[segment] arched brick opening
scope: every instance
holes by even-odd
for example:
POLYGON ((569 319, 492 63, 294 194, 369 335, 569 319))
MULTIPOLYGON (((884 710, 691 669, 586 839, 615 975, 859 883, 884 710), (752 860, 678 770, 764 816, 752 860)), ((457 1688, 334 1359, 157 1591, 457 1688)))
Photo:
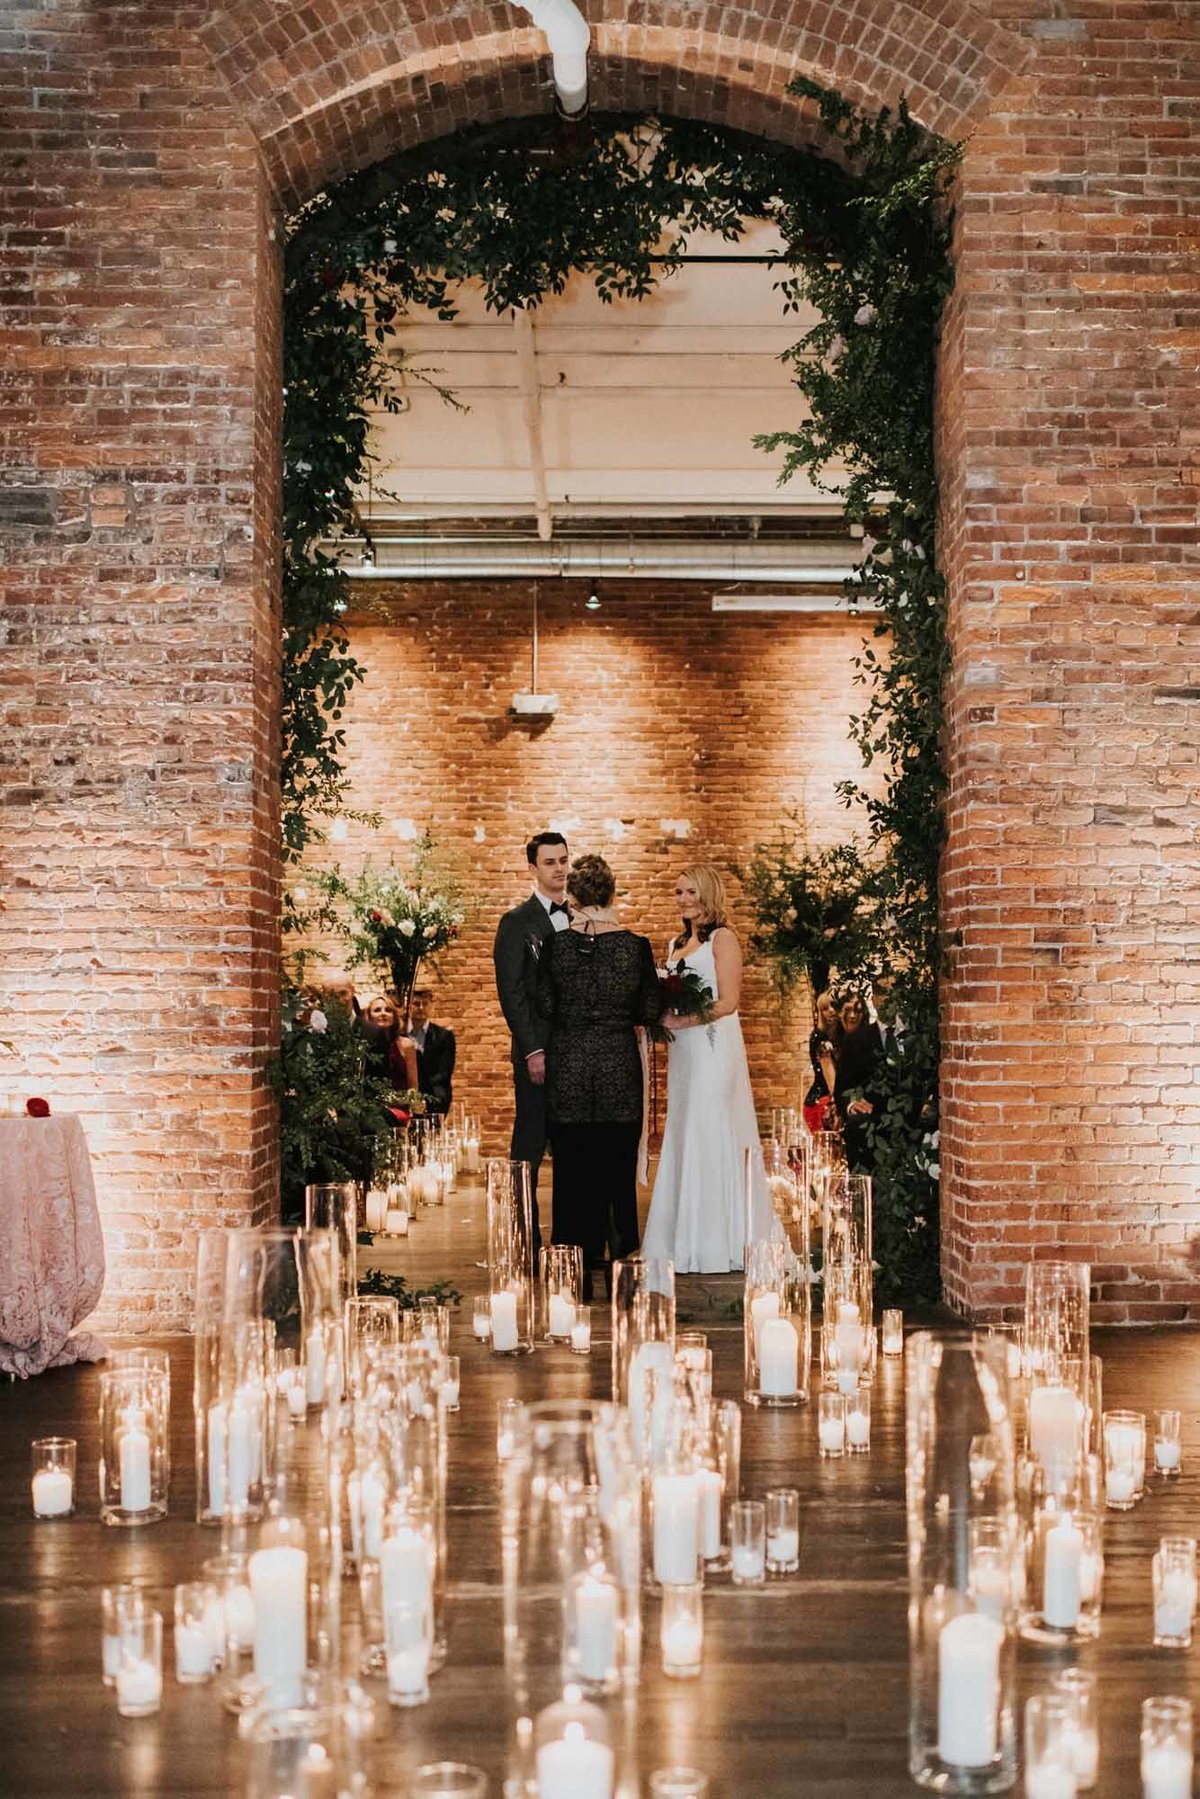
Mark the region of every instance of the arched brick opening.
MULTIPOLYGON (((12 116, 7 254, 14 358, 1 487, 13 676, 2 700, 10 750, 0 846, 11 887, 0 927, 18 993, 21 1082, 89 1115, 112 1261, 108 1315, 144 1328, 186 1322, 192 1232, 200 1224, 264 1216, 273 1194, 272 1110, 260 1071, 273 1039, 278 272, 272 225, 280 210, 387 151, 473 121, 541 110, 550 91, 536 36, 507 8, 312 4, 298 12, 251 0, 206 15, 162 1, 105 23, 32 19, 5 66, 12 116)), ((1200 412, 1186 362, 1200 324, 1200 285, 1186 220, 1200 137, 1188 97, 1200 26, 1181 6, 1134 0, 1115 17, 1062 18, 1049 4, 797 0, 767 8, 591 5, 597 105, 662 109, 803 142, 812 122, 784 87, 801 68, 871 106, 907 97, 924 123, 970 142, 960 184, 959 278, 942 349, 941 466, 955 656, 948 750, 953 785, 944 890, 953 951, 946 995, 944 1262, 951 1299, 978 1313, 1014 1303, 1027 1254, 1059 1244, 1100 1264, 1104 1316, 1191 1316, 1200 1002, 1185 943, 1199 916, 1195 694, 1180 673, 1196 646, 1194 503, 1200 412)))

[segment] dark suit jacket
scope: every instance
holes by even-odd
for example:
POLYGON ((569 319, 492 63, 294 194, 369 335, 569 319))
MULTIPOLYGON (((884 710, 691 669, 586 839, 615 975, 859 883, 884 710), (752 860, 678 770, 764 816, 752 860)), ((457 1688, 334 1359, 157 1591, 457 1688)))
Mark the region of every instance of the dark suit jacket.
POLYGON ((417 1050, 418 1086, 427 1103, 427 1111, 442 1115, 449 1113, 452 1099, 452 1079, 456 1058, 456 1039, 452 1030, 431 1022, 426 1027, 424 1048, 417 1050))
POLYGON ((873 1154, 869 1136, 872 1120, 869 1115, 847 1116, 847 1107, 851 1098, 862 1097, 877 1105, 879 1101, 876 1078, 884 1057, 883 1040, 878 1024, 867 1022, 844 1038, 837 1056, 835 1076, 834 1101, 839 1116, 842 1120, 848 1162, 851 1172, 872 1172, 873 1154))
POLYGON ((527 900, 503 915, 498 926, 494 948, 496 986, 502 1010, 512 1036, 513 1064, 523 1064, 530 1054, 546 1049, 546 1021, 538 1015, 536 1002, 538 963, 542 942, 555 931, 546 909, 534 893, 527 900))

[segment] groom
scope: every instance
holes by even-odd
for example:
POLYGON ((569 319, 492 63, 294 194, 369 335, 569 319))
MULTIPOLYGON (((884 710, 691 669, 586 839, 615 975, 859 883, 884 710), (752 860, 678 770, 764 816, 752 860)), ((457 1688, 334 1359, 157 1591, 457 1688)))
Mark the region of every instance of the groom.
POLYGON ((515 1104, 515 1116, 510 1149, 511 1159, 529 1161, 533 1194, 533 1229, 535 1256, 541 1242, 536 1191, 538 1172, 547 1141, 545 1094, 545 1030, 536 1008, 537 971, 541 945, 551 933, 568 928, 568 912, 565 897, 570 854, 563 835, 546 830, 532 837, 526 847, 526 858, 535 885, 531 897, 501 917, 494 945, 495 977, 500 1004, 511 1033, 515 1104))

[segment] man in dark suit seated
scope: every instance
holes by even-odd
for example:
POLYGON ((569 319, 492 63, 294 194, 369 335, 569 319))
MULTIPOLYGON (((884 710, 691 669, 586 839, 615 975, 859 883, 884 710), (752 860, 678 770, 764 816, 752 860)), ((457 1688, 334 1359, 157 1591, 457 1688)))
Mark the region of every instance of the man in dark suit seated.
POLYGON ((870 1139, 870 1121, 880 1102, 879 1079, 886 1060, 888 1040, 895 1035, 896 1025, 892 1018, 891 983, 880 978, 873 983, 871 1016, 844 1037, 837 1055, 834 1094, 835 1106, 843 1124, 848 1166, 851 1172, 871 1174, 874 1166, 874 1154, 870 1139))
POLYGON ((563 835, 546 830, 532 837, 526 847, 527 864, 535 885, 529 898, 502 916, 493 948, 497 990, 503 1014, 510 1029, 515 1105, 510 1157, 530 1163, 533 1192, 533 1232, 535 1253, 541 1243, 536 1192, 538 1171, 547 1143, 545 1094, 545 1021, 538 1016, 536 1005, 537 970, 541 945, 552 932, 568 928, 569 919, 565 896, 570 854, 563 835))
POLYGON ((418 1088, 424 1100, 427 1114, 447 1115, 452 1102, 452 1081, 456 1058, 456 1039, 453 1031, 431 1021, 433 991, 427 988, 414 990, 411 998, 408 1034, 416 1046, 417 1056, 418 1088))

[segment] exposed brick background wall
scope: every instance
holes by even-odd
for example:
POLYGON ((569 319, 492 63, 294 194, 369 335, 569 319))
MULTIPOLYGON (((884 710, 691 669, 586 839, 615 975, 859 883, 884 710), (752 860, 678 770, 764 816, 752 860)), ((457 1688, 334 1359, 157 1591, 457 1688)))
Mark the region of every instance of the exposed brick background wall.
MULTIPOLYGON (((560 695, 560 714, 546 726, 515 722, 507 711, 513 694, 530 686, 532 588, 528 583, 361 584, 373 617, 351 616, 352 650, 370 672, 346 714, 353 807, 384 815, 380 833, 350 826, 347 841, 324 848, 348 873, 367 858, 405 860, 405 833, 432 825, 441 853, 457 862, 479 902, 476 920, 444 959, 435 1016, 459 1033, 455 1096, 482 1113, 488 1145, 501 1150, 512 1124, 508 1034, 495 995, 491 953, 497 917, 530 892, 523 845, 531 831, 559 822, 575 854, 598 850, 618 874, 621 918, 650 936, 658 955, 679 926, 671 902, 676 871, 693 860, 711 860, 726 873, 747 859, 756 842, 776 837, 795 812, 812 848, 845 838, 851 822, 835 791, 838 780, 862 773, 846 720, 859 701, 851 666, 866 630, 863 621, 783 615, 717 615, 705 585, 604 581, 601 611, 587 612, 588 582, 541 582, 539 690, 560 695)), ((807 1084, 808 1008, 803 998, 783 1020, 762 967, 749 970, 742 1012, 759 1111, 797 1102, 807 1084)), ((751 923, 734 878, 732 920, 745 942, 751 923)), ((378 990, 379 976, 363 970, 357 986, 364 997, 378 990)))
POLYGON ((958 938, 947 983, 942 1156, 947 1296, 977 1310, 1017 1306, 1029 1252, 1087 1257, 1095 1266, 1099 1321, 1198 1318, 1196 1244, 1200 1212, 1200 850, 1200 597, 1196 502, 1200 477, 1200 260, 1200 13, 1193 4, 994 5, 1037 48, 1033 66, 971 140, 960 183, 959 279, 943 359, 943 464, 955 658, 950 714, 952 801, 944 884, 945 924, 958 938))
POLYGON ((83 1114, 96 1162, 110 1268, 102 1321, 149 1329, 188 1321, 196 1228, 266 1217, 277 1185, 273 1109, 260 1070, 275 1032, 276 790, 278 293, 269 201, 255 144, 217 86, 188 9, 160 3, 151 8, 9 11, 3 34, 4 193, 0 507, 4 645, 0 670, 0 859, 4 886, 1 1036, 17 1043, 20 1061, 0 1063, 0 1086, 83 1114))
MULTIPOLYGON (((182 1317, 191 1228, 202 1220, 261 1216, 273 1187, 270 1112, 258 1073, 273 1032, 273 753, 276 329, 271 212, 398 145, 549 103, 539 39, 506 5, 379 9, 365 0, 314 0, 300 12, 253 0, 208 9, 142 4, 9 11, 0 30, 0 346, 4 354, 0 489, 6 637, 1 704, 4 1029, 22 1048, 21 1080, 87 1113, 109 1230, 111 1313, 149 1325, 182 1317)), ((945 1263, 951 1297, 978 1312, 1014 1303, 1029 1249, 1087 1251, 1099 1265, 1102 1317, 1183 1317, 1195 1291, 1197 1088, 1196 546, 1200 23, 1193 0, 800 0, 708 9, 589 0, 597 104, 653 106, 803 141, 812 115, 784 94, 799 68, 874 106, 908 92, 921 119, 971 141, 961 175, 960 274, 943 356, 941 465, 955 652, 948 747, 953 787, 944 897, 956 947, 946 985, 945 1263)))

